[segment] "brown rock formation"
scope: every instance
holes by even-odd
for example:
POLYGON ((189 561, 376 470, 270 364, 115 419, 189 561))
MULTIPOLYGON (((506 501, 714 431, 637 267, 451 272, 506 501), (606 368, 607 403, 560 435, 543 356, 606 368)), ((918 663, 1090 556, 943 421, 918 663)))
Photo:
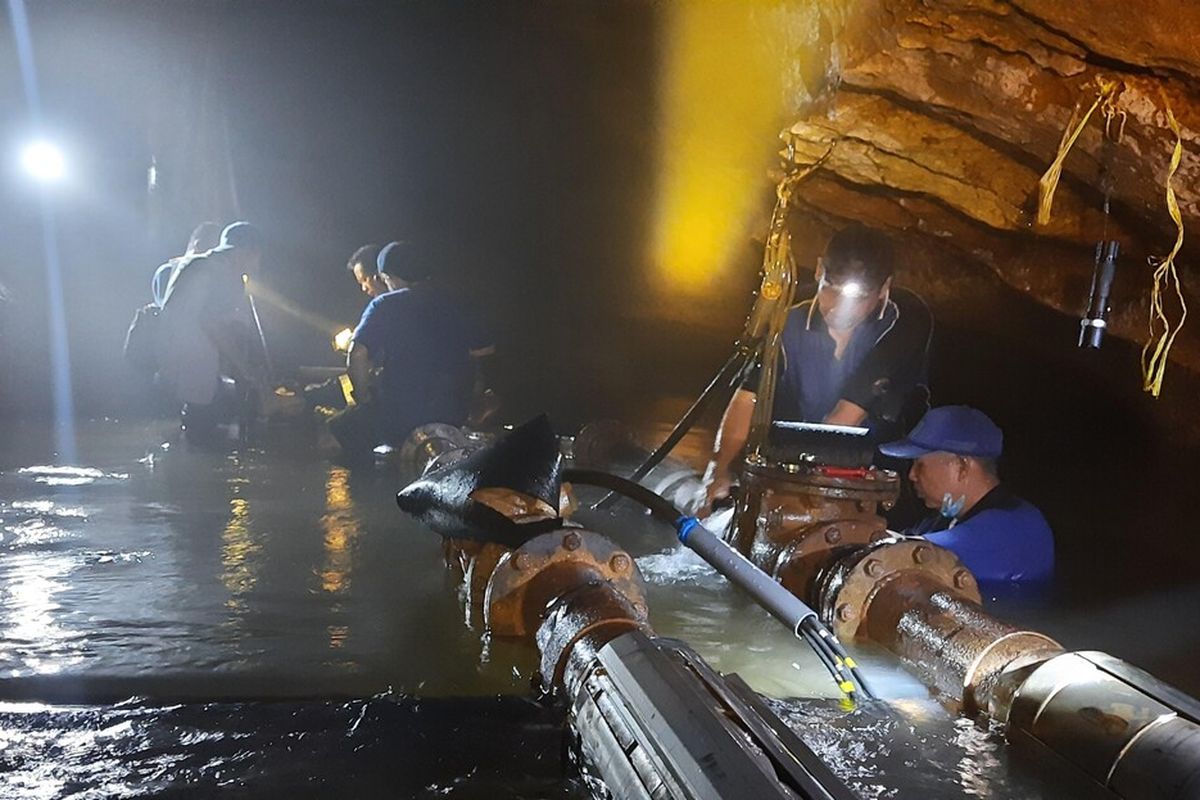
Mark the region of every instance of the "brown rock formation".
MULTIPOLYGON (((1120 239, 1123 250, 1113 301, 1112 331, 1139 342, 1146 338, 1151 270, 1146 257, 1168 253, 1177 233, 1166 209, 1165 182, 1175 137, 1166 124, 1167 102, 1183 127, 1184 158, 1173 182, 1189 237, 1200 233, 1200 48, 1200 6, 1153 0, 1073 4, 1044 0, 860 0, 851 5, 838 43, 839 63, 822 102, 785 132, 786 157, 801 165, 824 159, 820 170, 797 192, 800 205, 832 224, 850 218, 893 229, 926 259, 932 251, 952 271, 966 263, 990 269, 1010 284, 1067 313, 1079 315, 1086 300, 1095 241, 1106 238, 1120 239), (1124 130, 1119 142, 1105 142, 1105 116, 1098 108, 1066 158, 1049 224, 1037 225, 1038 180, 1056 156, 1065 131, 1092 106, 1102 81, 1118 81, 1110 131, 1124 130), (1110 218, 1102 215, 1104 170, 1112 183, 1110 218)), ((1179 336, 1172 354, 1176 361, 1200 369, 1200 335, 1194 325, 1179 336)), ((1196 285, 1187 244, 1177 260, 1185 287, 1196 285)))

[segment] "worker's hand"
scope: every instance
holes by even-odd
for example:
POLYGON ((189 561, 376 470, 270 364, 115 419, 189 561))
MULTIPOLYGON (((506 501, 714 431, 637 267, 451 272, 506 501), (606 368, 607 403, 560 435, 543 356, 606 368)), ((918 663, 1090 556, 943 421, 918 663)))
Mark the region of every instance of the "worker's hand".
POLYGON ((729 499, 733 485, 733 480, 726 470, 715 470, 710 466, 710 473, 706 488, 704 504, 698 509, 696 516, 702 519, 710 515, 713 511, 714 506, 721 504, 721 502, 729 499))

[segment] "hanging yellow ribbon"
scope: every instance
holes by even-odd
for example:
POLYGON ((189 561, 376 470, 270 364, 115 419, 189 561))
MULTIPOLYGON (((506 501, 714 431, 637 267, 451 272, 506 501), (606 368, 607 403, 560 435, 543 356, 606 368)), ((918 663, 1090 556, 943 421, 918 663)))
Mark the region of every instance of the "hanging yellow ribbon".
POLYGON ((1176 138, 1166 182, 1166 194, 1168 213, 1178 229, 1174 246, 1166 257, 1160 260, 1155 270, 1150 305, 1150 337, 1142 351, 1143 389, 1157 398, 1160 394, 1170 350, 1187 317, 1187 308, 1175 262, 1184 240, 1184 228, 1180 210, 1172 182, 1181 162, 1183 148, 1181 129, 1164 92, 1162 96, 1168 124, 1176 138), (1180 305, 1181 312, 1178 322, 1173 327, 1166 313, 1163 294, 1167 287, 1173 288, 1180 305))
POLYGON ((1046 225, 1050 220, 1052 206, 1055 192, 1057 188, 1065 159, 1094 112, 1103 104, 1106 118, 1110 118, 1115 112, 1115 102, 1117 91, 1121 84, 1119 81, 1109 81, 1101 77, 1097 77, 1098 92, 1095 101, 1072 130, 1073 119, 1064 131, 1056 157, 1039 181, 1038 186, 1039 197, 1036 221, 1038 225, 1046 225))

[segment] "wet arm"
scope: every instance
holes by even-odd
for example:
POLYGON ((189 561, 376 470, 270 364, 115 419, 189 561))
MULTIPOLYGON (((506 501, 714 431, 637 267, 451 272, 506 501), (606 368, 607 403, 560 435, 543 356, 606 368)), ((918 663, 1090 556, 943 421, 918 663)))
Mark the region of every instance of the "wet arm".
POLYGON ((490 388, 493 382, 493 365, 496 349, 494 345, 470 349, 469 354, 475 367, 475 381, 474 390, 477 395, 482 393, 490 388))
POLYGON ((738 389, 731 400, 724 414, 714 445, 714 459, 710 462, 706 478, 708 485, 708 498, 709 503, 727 493, 732 477, 732 466, 745 446, 750 430, 752 417, 756 401, 756 394, 745 389, 738 389))
POLYGON ((830 413, 824 418, 823 422, 835 425, 856 426, 860 425, 867 419, 868 413, 866 409, 855 403, 845 399, 840 399, 830 413))
POLYGON ((359 403, 365 403, 370 401, 370 375, 373 364, 368 349, 362 343, 352 341, 347 356, 347 373, 350 379, 353 390, 355 401, 359 403))

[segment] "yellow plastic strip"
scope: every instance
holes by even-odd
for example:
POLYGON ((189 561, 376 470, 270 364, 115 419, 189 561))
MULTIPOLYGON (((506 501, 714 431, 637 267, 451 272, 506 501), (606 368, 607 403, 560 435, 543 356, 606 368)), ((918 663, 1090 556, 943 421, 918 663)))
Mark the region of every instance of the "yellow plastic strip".
POLYGON ((1054 195, 1058 185, 1065 159, 1092 115, 1102 103, 1109 104, 1120 83, 1116 81, 1109 81, 1098 77, 1097 82, 1099 87, 1097 98, 1073 130, 1068 126, 1060 145, 1056 157, 1038 183, 1039 199, 1036 219, 1037 225, 1047 225, 1050 219, 1054 195))
POLYGON ((1182 156, 1182 132, 1164 93, 1163 98, 1168 124, 1176 138, 1166 181, 1166 195, 1168 211, 1177 228, 1177 236, 1173 247, 1167 256, 1162 259, 1155 270, 1150 305, 1150 337, 1142 351, 1143 389, 1156 398, 1160 395, 1170 350, 1187 317, 1187 308, 1175 262, 1184 240, 1184 228, 1180 210, 1172 181, 1180 165, 1182 156), (1164 289, 1168 284, 1173 288, 1180 305, 1181 313, 1177 324, 1173 326, 1166 312, 1163 296, 1164 289))

